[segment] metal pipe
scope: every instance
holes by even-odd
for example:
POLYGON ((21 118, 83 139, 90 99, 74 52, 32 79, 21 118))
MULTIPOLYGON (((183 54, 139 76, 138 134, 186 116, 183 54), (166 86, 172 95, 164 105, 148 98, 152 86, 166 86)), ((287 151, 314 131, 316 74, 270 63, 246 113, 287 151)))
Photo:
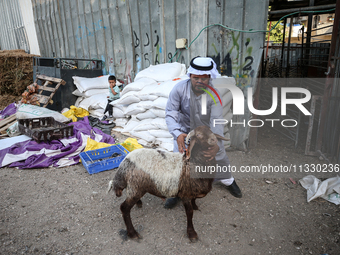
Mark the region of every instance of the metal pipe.
MULTIPOLYGON (((267 45, 266 50, 266 55, 265 59, 267 59, 268 53, 269 44, 270 36, 270 32, 269 32, 268 33, 267 45)), ((272 30, 271 29, 272 20, 271 22, 270 20, 269 31, 272 30)))
POLYGON ((284 50, 285 38, 286 28, 287 18, 285 18, 284 21, 283 37, 282 42, 281 57, 280 64, 280 68, 281 76, 282 78, 283 61, 284 55, 284 50))
POLYGON ((290 51, 291 37, 292 29, 293 25, 292 22, 293 22, 293 18, 290 18, 290 22, 289 33, 288 41, 287 56, 287 62, 286 77, 289 77, 290 65, 290 58, 289 60, 290 55, 290 51))
MULTIPOLYGON (((311 6, 307 7, 295 8, 279 10, 270 11, 269 10, 268 15, 278 14, 282 14, 295 12, 302 11, 314 11, 328 9, 328 8, 331 9, 336 7, 336 4, 327 4, 329 5, 311 6)), ((313 3, 312 5, 314 5, 314 0, 313 3)))
POLYGON ((310 30, 313 32, 321 29, 325 29, 331 27, 333 27, 333 24, 332 24, 328 26, 327 26, 314 29, 310 30))
POLYGON ((301 51, 301 61, 300 61, 302 72, 302 77, 306 76, 305 75, 305 70, 303 61, 304 59, 303 53, 304 47, 303 49, 304 41, 304 26, 302 26, 302 36, 301 51))
MULTIPOLYGON (((306 43, 307 50, 306 51, 306 55, 308 55, 310 54, 310 50, 309 47, 310 49, 311 35, 312 30, 313 14, 311 13, 309 14, 308 15, 307 31, 306 34, 307 34, 306 43)), ((309 4, 311 5, 309 6, 314 6, 314 0, 310 0, 309 4)), ((305 63, 308 65, 309 65, 309 60, 305 63)))

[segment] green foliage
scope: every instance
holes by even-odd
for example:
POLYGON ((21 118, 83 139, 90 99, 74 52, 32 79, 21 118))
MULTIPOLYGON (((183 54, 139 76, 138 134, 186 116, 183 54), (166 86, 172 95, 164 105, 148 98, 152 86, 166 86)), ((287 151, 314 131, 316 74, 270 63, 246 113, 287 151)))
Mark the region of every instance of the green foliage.
MULTIPOLYGON (((275 43, 281 43, 283 39, 283 30, 284 26, 282 24, 278 23, 276 27, 270 32, 270 37, 269 40, 275 43)), ((270 22, 267 22, 267 31, 269 31, 270 22)), ((276 23, 278 21, 272 21, 272 28, 276 23)), ((269 33, 266 33, 266 42, 268 39, 268 35, 269 33)))

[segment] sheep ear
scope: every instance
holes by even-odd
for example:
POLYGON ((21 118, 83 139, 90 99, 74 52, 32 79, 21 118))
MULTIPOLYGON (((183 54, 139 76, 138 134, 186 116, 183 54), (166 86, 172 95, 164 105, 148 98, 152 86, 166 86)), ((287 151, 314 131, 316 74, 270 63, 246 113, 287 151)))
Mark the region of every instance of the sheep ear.
POLYGON ((191 156, 191 152, 193 147, 194 147, 196 139, 192 138, 186 152, 186 159, 189 159, 191 156))
POLYGON ((224 137, 214 133, 214 134, 216 137, 217 138, 222 140, 229 141, 230 139, 224 137))

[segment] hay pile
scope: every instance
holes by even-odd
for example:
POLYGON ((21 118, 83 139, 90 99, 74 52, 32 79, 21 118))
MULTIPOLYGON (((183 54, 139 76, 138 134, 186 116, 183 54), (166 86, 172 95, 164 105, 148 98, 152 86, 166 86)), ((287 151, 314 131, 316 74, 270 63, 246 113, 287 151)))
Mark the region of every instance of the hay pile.
POLYGON ((7 95, 18 96, 22 94, 28 85, 33 84, 33 57, 34 55, 28 54, 23 50, 0 50, 0 95, 7 95))
POLYGON ((33 83, 33 57, 34 55, 25 53, 25 50, 0 50, 0 106, 1 109, 14 101, 10 101, 21 97, 21 94, 26 90, 27 86, 33 83))

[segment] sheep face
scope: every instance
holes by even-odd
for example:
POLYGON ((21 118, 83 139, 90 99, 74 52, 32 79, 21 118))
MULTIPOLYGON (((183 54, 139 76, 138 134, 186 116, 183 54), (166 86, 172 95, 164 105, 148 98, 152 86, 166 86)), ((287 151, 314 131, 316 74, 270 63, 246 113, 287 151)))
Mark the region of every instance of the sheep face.
POLYGON ((198 150, 203 151, 207 149, 218 145, 218 139, 227 140, 229 140, 217 134, 215 134, 211 131, 209 127, 205 126, 199 126, 188 134, 186 138, 186 143, 188 144, 190 138, 190 143, 189 148, 187 152, 187 159, 189 159, 192 153, 193 148, 195 147, 195 151, 197 152, 198 150))

